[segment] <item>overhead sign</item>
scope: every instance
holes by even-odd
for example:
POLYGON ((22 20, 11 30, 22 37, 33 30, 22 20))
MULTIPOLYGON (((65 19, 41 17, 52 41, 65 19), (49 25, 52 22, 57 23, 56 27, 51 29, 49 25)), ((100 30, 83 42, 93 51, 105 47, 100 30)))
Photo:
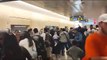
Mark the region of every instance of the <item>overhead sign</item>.
POLYGON ((86 18, 85 20, 84 16, 71 16, 70 19, 72 21, 85 21, 86 23, 86 18))

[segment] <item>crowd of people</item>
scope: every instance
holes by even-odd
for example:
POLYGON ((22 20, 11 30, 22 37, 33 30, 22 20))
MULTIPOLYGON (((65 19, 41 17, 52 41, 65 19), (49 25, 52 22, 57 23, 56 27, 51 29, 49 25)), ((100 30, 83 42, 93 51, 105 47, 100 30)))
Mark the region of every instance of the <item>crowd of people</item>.
POLYGON ((80 26, 76 28, 71 27, 69 30, 67 27, 63 28, 55 27, 52 28, 46 27, 40 30, 38 30, 38 28, 31 29, 33 28, 28 29, 25 31, 21 32, 18 30, 12 32, 9 30, 8 32, 4 31, 0 31, 0 60, 53 60, 53 54, 54 54, 56 59, 54 60, 59 60, 59 59, 61 55, 63 56, 67 53, 68 57, 69 56, 74 60, 82 60, 80 59, 87 60, 107 60, 107 46, 106 42, 107 38, 107 14, 103 14, 99 17, 98 21, 98 25, 95 26, 91 25, 90 25, 88 29, 87 26, 82 27, 80 26), (67 52, 65 52, 65 48, 66 50, 67 52))
MULTIPOLYGON (((27 60, 25 59, 30 60, 53 60, 52 55, 54 54, 56 58, 56 60, 60 57, 60 55, 64 56, 66 54, 64 54, 65 52, 65 47, 66 49, 66 50, 71 51, 72 51, 71 47, 73 47, 75 45, 81 49, 82 51, 82 53, 80 54, 84 55, 84 48, 85 40, 89 33, 91 33, 96 30, 97 30, 97 28, 93 28, 93 25, 90 25, 90 29, 87 29, 86 25, 85 27, 80 27, 80 26, 77 28, 73 28, 72 26, 69 30, 67 27, 63 28, 57 28, 59 27, 50 28, 52 29, 45 27, 43 30, 42 28, 39 32, 38 28, 34 28, 34 29, 31 28, 25 31, 21 32, 18 30, 17 30, 13 32, 7 32, 1 31, 0 34, 0 60, 27 60)), ((79 50, 78 49, 74 49, 74 54, 75 54, 76 51, 75 50, 79 50)), ((69 54, 67 51, 68 54, 69 56, 69 54)), ((72 58, 74 58, 73 56, 72 58)))

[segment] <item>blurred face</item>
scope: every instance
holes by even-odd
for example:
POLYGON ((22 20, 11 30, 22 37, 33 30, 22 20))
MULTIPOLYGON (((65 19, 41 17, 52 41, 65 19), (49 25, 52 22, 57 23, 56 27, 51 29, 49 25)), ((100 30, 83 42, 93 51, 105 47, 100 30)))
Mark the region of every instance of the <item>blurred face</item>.
POLYGON ((102 32, 107 35, 107 22, 100 22, 100 27, 102 32))

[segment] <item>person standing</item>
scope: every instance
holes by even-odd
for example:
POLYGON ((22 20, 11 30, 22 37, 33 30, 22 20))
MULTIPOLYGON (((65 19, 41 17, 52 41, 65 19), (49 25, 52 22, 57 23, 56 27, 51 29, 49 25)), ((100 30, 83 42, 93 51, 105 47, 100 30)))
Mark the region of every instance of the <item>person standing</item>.
POLYGON ((37 52, 36 45, 33 40, 33 39, 27 31, 24 31, 22 35, 23 38, 20 40, 19 45, 25 48, 26 50, 27 48, 27 50, 30 54, 33 60, 37 59, 37 52))
POLYGON ((91 34, 87 37, 85 47, 85 57, 81 60, 107 60, 107 58, 104 57, 107 57, 107 42, 106 44, 107 40, 107 14, 101 14, 103 15, 99 16, 98 20, 99 30, 98 31, 91 34))
POLYGON ((37 51, 37 58, 38 60, 40 56, 42 59, 43 60, 47 60, 47 54, 46 50, 45 43, 43 39, 44 38, 40 36, 38 32, 38 30, 39 29, 35 28, 33 30, 34 33, 33 38, 36 45, 37 51))
POLYGON ((61 51, 62 55, 65 55, 64 52, 65 47, 67 51, 69 47, 68 47, 69 35, 66 31, 65 28, 62 28, 62 30, 59 36, 59 41, 62 47, 61 46, 61 51))
POLYGON ((67 51, 67 55, 69 56, 74 60, 80 60, 84 55, 84 51, 76 45, 78 44, 76 40, 73 40, 72 43, 72 47, 70 47, 67 51))

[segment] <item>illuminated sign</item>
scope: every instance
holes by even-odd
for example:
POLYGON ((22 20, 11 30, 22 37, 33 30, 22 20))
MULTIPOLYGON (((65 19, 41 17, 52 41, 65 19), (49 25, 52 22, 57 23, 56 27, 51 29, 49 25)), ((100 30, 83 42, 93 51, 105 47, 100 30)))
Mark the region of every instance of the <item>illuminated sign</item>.
POLYGON ((70 19, 72 21, 85 21, 86 23, 86 18, 85 20, 84 16, 71 16, 70 19))

